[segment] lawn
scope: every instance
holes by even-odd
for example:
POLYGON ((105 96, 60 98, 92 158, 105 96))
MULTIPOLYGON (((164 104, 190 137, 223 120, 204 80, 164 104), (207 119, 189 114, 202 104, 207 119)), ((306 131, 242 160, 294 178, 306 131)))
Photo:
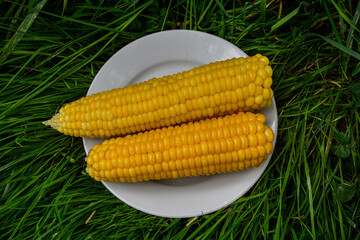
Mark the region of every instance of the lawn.
POLYGON ((360 186, 359 182, 360 170, 360 115, 360 56, 359 52, 360 34, 360 2, 353 0, 326 0, 298 1, 272 0, 238 1, 216 0, 140 1, 136 0, 92 1, 2 0, 0 6, 0 239, 360 239, 360 186), (172 29, 185 29, 206 32, 222 38, 236 45, 249 55, 261 54, 267 56, 273 69, 273 88, 278 110, 279 126, 276 147, 270 162, 260 179, 245 195, 229 205, 215 212, 193 218, 168 218, 153 216, 135 209, 120 201, 101 184, 89 177, 85 171, 85 152, 81 138, 66 136, 42 124, 67 103, 85 96, 92 81, 105 62, 120 49, 133 41, 149 34, 172 29))

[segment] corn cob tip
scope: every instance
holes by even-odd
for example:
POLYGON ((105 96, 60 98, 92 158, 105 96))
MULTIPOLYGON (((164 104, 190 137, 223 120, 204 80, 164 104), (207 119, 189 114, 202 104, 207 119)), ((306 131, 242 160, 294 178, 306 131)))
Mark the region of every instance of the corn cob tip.
POLYGON ((61 126, 60 119, 60 113, 55 114, 51 119, 50 119, 43 122, 42 123, 47 126, 49 126, 56 130, 59 130, 61 126))
POLYGON ((41 123, 44 124, 46 126, 50 126, 50 119, 41 123))

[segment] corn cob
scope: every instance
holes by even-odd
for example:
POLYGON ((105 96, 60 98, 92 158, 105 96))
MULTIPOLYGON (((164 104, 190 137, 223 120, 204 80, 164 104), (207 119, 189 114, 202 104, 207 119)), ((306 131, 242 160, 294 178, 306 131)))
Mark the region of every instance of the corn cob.
POLYGON ((126 182, 134 182, 193 176, 206 175, 236 171, 259 166, 273 150, 272 142, 274 138, 273 132, 265 123, 265 115, 258 113, 241 113, 193 122, 178 126, 152 130, 124 137, 113 138, 93 147, 86 159, 87 165, 86 172, 97 181, 126 182))
POLYGON ((250 111, 259 110, 270 105, 273 94, 271 87, 272 83, 272 69, 269 65, 269 60, 264 56, 258 54, 252 57, 233 59, 211 63, 180 73, 160 78, 154 78, 145 82, 87 96, 66 105, 49 120, 43 123, 65 134, 80 137, 108 137, 119 136, 172 125, 214 117, 222 116, 242 111, 250 111))

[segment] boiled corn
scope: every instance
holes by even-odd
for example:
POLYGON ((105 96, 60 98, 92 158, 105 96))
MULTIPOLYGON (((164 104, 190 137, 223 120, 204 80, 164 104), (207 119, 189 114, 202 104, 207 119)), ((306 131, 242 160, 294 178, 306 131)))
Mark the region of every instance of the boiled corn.
POLYGON ((270 105, 273 94, 271 87, 272 83, 272 69, 269 65, 269 60, 264 56, 258 54, 252 57, 233 59, 211 63, 180 73, 160 78, 154 78, 138 84, 94 94, 65 105, 53 118, 43 123, 65 134, 80 137, 110 137, 124 135, 172 125, 235 113, 241 111, 250 111, 259 110, 270 105))
POLYGON ((214 174, 241 170, 259 166, 273 150, 274 133, 265 123, 265 115, 258 113, 241 113, 184 124, 180 126, 170 127, 143 132, 125 137, 113 138, 93 147, 86 159, 87 165, 86 172, 97 181, 124 182, 134 182, 214 174))

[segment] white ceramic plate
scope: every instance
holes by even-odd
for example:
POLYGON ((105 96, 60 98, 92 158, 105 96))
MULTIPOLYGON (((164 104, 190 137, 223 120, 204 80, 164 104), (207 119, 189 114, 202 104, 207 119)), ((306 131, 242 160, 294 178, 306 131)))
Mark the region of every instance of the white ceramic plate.
MULTIPOLYGON (((123 87, 127 85, 147 80, 153 77, 159 77, 171 74, 215 61, 223 60, 235 57, 248 57, 245 53, 237 47, 224 39, 203 32, 184 30, 170 30, 149 35, 133 42, 122 48, 107 61, 98 73, 89 88, 88 95, 94 93, 115 88, 123 87)), ((158 216, 176 218, 192 217, 210 213, 230 204, 248 191, 258 180, 266 168, 272 155, 258 168, 232 173, 209 176, 187 178, 172 180, 153 181, 138 183, 117 183, 103 182, 106 188, 122 201, 131 206, 141 211, 158 216)), ((272 106, 261 111, 267 116, 267 123, 273 130, 275 134, 274 146, 276 141, 278 117, 274 98, 272 106)), ((86 154, 95 144, 99 144, 105 139, 97 139, 83 138, 86 154)))

